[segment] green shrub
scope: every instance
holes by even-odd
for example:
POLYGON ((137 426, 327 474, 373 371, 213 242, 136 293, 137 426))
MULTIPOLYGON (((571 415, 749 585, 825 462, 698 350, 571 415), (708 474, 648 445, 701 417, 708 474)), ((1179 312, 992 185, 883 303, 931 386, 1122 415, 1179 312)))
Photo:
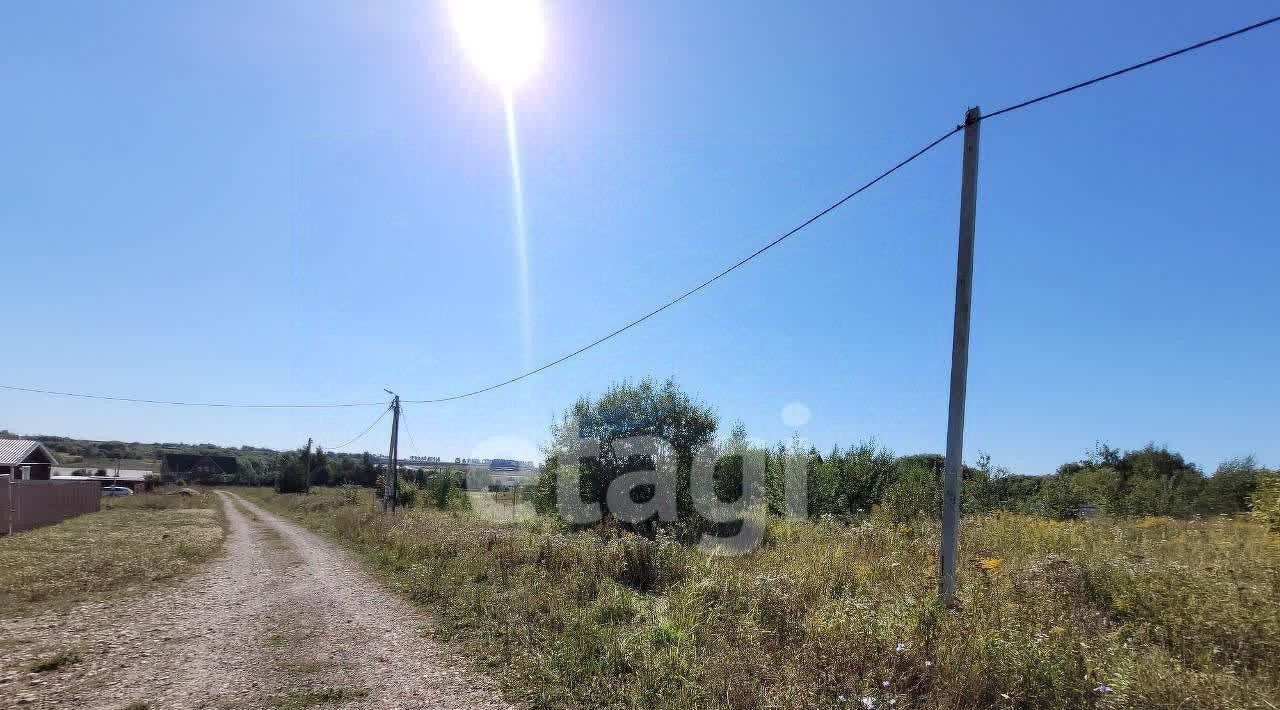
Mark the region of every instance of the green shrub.
POLYGON ((1270 531, 1280 533, 1280 473, 1274 472, 1267 472, 1258 476, 1256 489, 1250 497, 1250 517, 1256 521, 1268 527, 1270 531))
POLYGON ((897 479, 886 491, 882 508, 894 521, 905 522, 923 518, 935 519, 940 517, 942 501, 941 472, 925 465, 909 465, 899 472, 897 479))
POLYGON ((393 517, 375 513, 372 496, 363 492, 353 506, 337 490, 322 493, 339 505, 317 511, 294 497, 254 491, 266 504, 345 540, 384 574, 390 583, 433 613, 441 633, 484 662, 501 665, 500 681, 514 699, 531 708, 827 708, 862 707, 866 697, 877 707, 1026 708, 1268 707, 1280 700, 1280 587, 1280 546, 1263 525, 1228 518, 1064 521, 1006 513, 968 517, 961 529, 961 568, 955 609, 941 609, 935 596, 939 526, 927 516, 901 521, 879 514, 855 522, 770 520, 767 545, 741 556, 712 556, 663 536, 651 539, 605 527, 568 532, 546 518, 504 526, 464 512, 417 508, 393 517))

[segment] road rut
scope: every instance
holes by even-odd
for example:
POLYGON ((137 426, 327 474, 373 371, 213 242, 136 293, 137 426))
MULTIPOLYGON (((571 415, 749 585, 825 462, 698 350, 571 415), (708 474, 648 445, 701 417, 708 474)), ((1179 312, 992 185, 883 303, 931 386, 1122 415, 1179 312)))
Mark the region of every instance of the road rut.
POLYGON ((508 708, 488 681, 468 669, 462 659, 428 637, 430 622, 408 602, 381 586, 348 552, 232 493, 219 491, 229 524, 225 553, 204 571, 177 585, 124 600, 93 601, 33 617, 0 620, 0 703, 0 707, 120 710, 131 703, 146 703, 149 710, 322 707, 442 710, 508 708), (80 648, 81 661, 40 675, 25 671, 33 661, 51 649, 80 648))

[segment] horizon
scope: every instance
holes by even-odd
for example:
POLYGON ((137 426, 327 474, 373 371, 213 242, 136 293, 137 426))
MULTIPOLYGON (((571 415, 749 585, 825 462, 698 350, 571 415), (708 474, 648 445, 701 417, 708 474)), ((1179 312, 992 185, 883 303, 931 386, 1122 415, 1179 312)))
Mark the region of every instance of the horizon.
MULTIPOLYGON (((102 439, 62 434, 17 432, 1 426, 0 431, 21 439, 46 439, 55 437, 70 440, 97 443, 120 443, 129 445, 162 446, 172 445, 198 448, 202 447, 229 450, 245 448, 283 453, 301 450, 303 446, 289 447, 275 447, 257 444, 226 444, 210 441, 149 441, 125 439, 102 439)), ((443 455, 436 453, 405 455, 398 457, 403 465, 418 459, 415 463, 423 463, 422 458, 435 457, 442 463, 455 463, 455 459, 466 461, 512 460, 522 463, 532 462, 535 467, 543 465, 544 459, 542 450, 534 459, 523 459, 513 454, 479 457, 443 455)), ((1267 462, 1258 460, 1256 454, 1244 453, 1211 464, 1187 459, 1187 464, 1197 469, 1207 476, 1212 476, 1221 464, 1242 459, 1254 459, 1262 468, 1268 468, 1267 462)), ((1148 441, 1132 447, 1124 446, 1112 447, 1125 454, 1152 447, 1182 454, 1175 446, 1171 446, 1166 442, 1148 441)), ((356 456, 368 455, 386 458, 388 453, 355 447, 349 450, 340 451, 324 449, 329 454, 356 456)), ((899 451, 888 449, 897 458, 927 455, 943 457, 942 451, 899 451)), ((750 436, 748 445, 772 449, 779 445, 791 445, 790 439, 769 443, 750 436)), ((1096 451, 1087 448, 1079 457, 1062 461, 1058 466, 1087 460, 1096 451)), ((1027 472, 1010 469, 1009 473, 1016 475, 1043 476, 1053 475, 1056 471, 1040 472, 1027 472)), ((872 437, 842 445, 836 444, 842 451, 865 442, 878 443, 872 437)), ((821 456, 827 456, 832 447, 816 449, 821 456)), ((1094 446, 1103 445, 1110 446, 1113 442, 1097 441, 1094 446)), ((973 452, 973 460, 986 451, 973 452)), ((992 466, 1000 466, 1000 462, 992 460, 992 466)), ((317 451, 324 448, 317 443, 317 451)), ((813 444, 802 439, 802 443, 813 444)))
MULTIPOLYGON (((537 70, 502 91, 480 76, 443 3, 395 2, 374 8, 290 1, 265 6, 240 0, 217 7, 81 8, 73 14, 38 4, 4 9, 0 47, 16 109, 0 119, 14 146, 0 228, 11 237, 10 332, 41 337, 6 351, 5 385, 114 396, 237 402, 381 401, 385 387, 414 400, 478 389, 569 353, 723 269, 960 121, 969 105, 994 109, 1259 19, 1274 8, 1263 2, 1172 8, 1152 0, 1124 6, 929 8, 823 3, 788 9, 721 4, 549 5, 537 70)), ((1127 450, 1164 444, 1207 472, 1240 455, 1280 465, 1280 379, 1273 374, 1280 324, 1273 286, 1280 206, 1272 197, 1280 144, 1270 126, 1280 106, 1270 75, 1280 61, 1280 37, 1272 27, 1007 117, 983 127, 965 462, 984 452, 1010 471, 1043 476, 1102 442, 1127 450)), ((718 411, 722 433, 740 419, 755 442, 786 441, 796 433, 823 452, 872 439, 898 454, 944 451, 961 148, 956 136, 773 251, 621 337, 532 378, 458 402, 405 405, 401 454, 535 460, 550 425, 575 399, 623 380, 670 377, 718 411)), ((379 410, 217 410, 66 399, 0 389, 6 424, 16 431, 91 432, 102 441, 221 441, 281 450, 348 440, 366 428, 379 410)), ((367 435, 386 442, 386 419, 367 435)))

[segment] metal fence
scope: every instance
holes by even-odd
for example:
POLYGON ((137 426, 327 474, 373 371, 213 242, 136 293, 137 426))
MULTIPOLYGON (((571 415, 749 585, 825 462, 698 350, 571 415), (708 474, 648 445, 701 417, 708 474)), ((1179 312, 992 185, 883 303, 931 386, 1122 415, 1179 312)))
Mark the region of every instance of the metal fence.
POLYGON ((11 511, 12 507, 11 498, 11 475, 0 475, 0 534, 9 534, 11 531, 11 511))
POLYGON ((75 516, 100 510, 101 502, 101 485, 92 481, 59 482, 47 481, 9 481, 7 476, 0 479, 0 533, 15 533, 46 525, 54 524, 75 516))

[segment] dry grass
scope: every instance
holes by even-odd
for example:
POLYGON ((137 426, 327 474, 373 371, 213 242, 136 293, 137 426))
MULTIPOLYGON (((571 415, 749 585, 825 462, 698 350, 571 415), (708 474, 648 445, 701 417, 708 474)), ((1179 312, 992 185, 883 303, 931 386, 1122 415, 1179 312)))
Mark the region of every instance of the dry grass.
POLYGON ((672 543, 597 531, 567 534, 545 519, 516 526, 488 523, 466 513, 406 509, 393 518, 375 513, 370 496, 328 490, 299 497, 253 491, 266 504, 352 545, 400 591, 433 610, 441 632, 500 669, 494 674, 513 696, 537 708, 913 708, 1275 708, 1280 701, 1280 537, 1253 523, 1228 519, 1055 522, 1004 513, 965 521, 962 548, 965 561, 956 611, 940 610, 935 595, 938 531, 932 523, 898 525, 874 517, 856 524, 771 521, 764 548, 742 557, 712 557, 672 543))
POLYGON ((186 573, 219 551, 224 535, 221 513, 211 493, 190 496, 153 494, 104 499, 102 511, 0 539, 0 616, 21 615, 41 607, 69 602, 113 591, 129 585, 171 579, 186 573))

